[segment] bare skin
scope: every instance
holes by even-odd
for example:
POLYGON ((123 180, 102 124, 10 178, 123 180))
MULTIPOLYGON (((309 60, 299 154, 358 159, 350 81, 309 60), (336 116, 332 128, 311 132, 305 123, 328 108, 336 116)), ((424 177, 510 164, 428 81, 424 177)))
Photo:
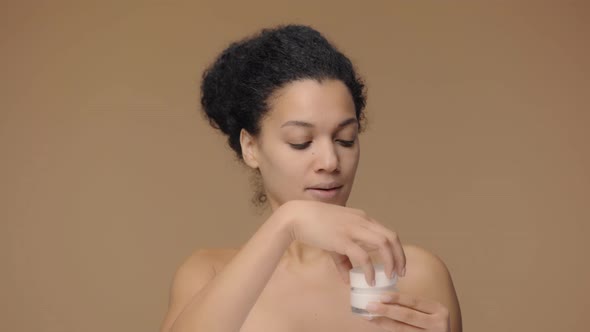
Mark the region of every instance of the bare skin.
MULTIPOLYGON (((240 330, 241 332, 272 331, 281 332, 300 331, 382 332, 387 330, 350 312, 350 287, 343 282, 330 258, 320 253, 304 253, 312 257, 295 257, 297 251, 302 250, 301 244, 294 244, 282 259, 240 330)), ((416 246, 404 245, 407 260, 406 267, 406 277, 398 279, 398 289, 400 293, 412 294, 437 300, 451 310, 451 331, 462 331, 461 316, 459 305, 451 279, 447 279, 441 260, 424 249, 416 246), (438 270, 438 274, 430 274, 438 270)), ((235 255, 239 249, 217 249, 194 253, 185 263, 187 267, 197 260, 202 261, 204 254, 217 272, 221 270, 235 255)), ((191 293, 191 287, 187 284, 184 290, 185 294, 191 293)), ((376 262, 380 259, 375 257, 376 262)))
POLYGON ((354 106, 347 88, 340 81, 330 80, 323 81, 305 80, 292 83, 279 90, 272 100, 269 115, 263 120, 261 133, 257 138, 243 131, 240 140, 245 164, 260 171, 272 214, 241 248, 220 250, 198 250, 177 271, 171 289, 169 310, 162 325, 162 332, 208 331, 212 332, 259 331, 410 331, 461 332, 461 319, 458 301, 449 272, 441 259, 417 246, 402 245, 396 233, 360 210, 345 207, 352 187, 360 154, 354 106), (402 276, 398 283, 399 291, 372 310, 384 316, 368 321, 350 312, 349 287, 347 283, 348 271, 352 266, 363 266, 368 283, 374 278, 373 261, 383 262, 386 273, 402 276), (332 189, 328 191, 319 189, 327 186, 332 189))

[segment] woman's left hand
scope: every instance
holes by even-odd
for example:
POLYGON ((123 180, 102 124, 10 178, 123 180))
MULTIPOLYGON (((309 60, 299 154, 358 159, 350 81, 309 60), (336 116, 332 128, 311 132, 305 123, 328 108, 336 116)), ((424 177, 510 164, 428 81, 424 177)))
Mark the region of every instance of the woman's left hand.
POLYGON ((395 292, 384 294, 381 298, 381 303, 375 302, 370 303, 367 309, 369 312, 382 315, 378 317, 367 318, 371 322, 383 328, 388 331, 403 332, 415 332, 419 331, 440 332, 450 332, 450 319, 449 310, 442 304, 432 300, 411 295, 395 292))

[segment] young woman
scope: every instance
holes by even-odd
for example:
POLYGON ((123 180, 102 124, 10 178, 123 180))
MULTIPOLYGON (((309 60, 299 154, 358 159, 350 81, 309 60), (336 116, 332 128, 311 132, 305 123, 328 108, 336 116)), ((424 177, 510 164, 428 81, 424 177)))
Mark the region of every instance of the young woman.
POLYGON ((306 26, 289 25, 263 30, 256 35, 229 45, 204 74, 201 89, 201 102, 206 116, 212 125, 227 135, 229 144, 239 158, 259 176, 261 190, 256 199, 270 206, 272 214, 240 249, 198 250, 177 270, 171 289, 169 310, 162 326, 161 332, 310 331, 421 331, 460 332, 462 328, 459 305, 451 277, 443 261, 423 248, 401 244, 397 234, 370 217, 363 211, 346 206, 353 184, 360 155, 360 134, 365 103, 365 88, 350 61, 315 30, 306 26), (398 292, 388 294, 368 309, 382 316, 367 320, 351 313, 348 273, 353 266, 362 266, 368 284, 374 279, 374 263, 377 259, 384 264, 386 273, 399 275, 398 292))

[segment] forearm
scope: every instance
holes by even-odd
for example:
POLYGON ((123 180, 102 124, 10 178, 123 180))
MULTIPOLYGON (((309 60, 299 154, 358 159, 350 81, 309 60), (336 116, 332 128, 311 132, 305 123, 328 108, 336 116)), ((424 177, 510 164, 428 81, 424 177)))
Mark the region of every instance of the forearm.
POLYGON ((272 275, 285 251, 292 241, 289 229, 289 220, 279 213, 274 213, 247 242, 226 266, 199 293, 185 308, 173 324, 170 332, 195 332, 199 331, 222 332, 238 332, 256 301, 272 275))

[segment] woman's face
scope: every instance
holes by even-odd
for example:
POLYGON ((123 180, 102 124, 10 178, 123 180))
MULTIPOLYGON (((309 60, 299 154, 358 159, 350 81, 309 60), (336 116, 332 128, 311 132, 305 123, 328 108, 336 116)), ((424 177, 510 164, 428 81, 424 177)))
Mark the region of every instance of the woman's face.
POLYGON ((275 92, 269 102, 270 110, 262 120, 260 136, 253 138, 243 130, 241 135, 242 149, 245 162, 252 167, 259 168, 266 194, 273 210, 289 200, 316 200, 345 206, 351 191, 360 155, 358 132, 358 121, 355 114, 355 106, 348 88, 339 80, 327 79, 320 82, 310 79, 292 82, 275 92))

